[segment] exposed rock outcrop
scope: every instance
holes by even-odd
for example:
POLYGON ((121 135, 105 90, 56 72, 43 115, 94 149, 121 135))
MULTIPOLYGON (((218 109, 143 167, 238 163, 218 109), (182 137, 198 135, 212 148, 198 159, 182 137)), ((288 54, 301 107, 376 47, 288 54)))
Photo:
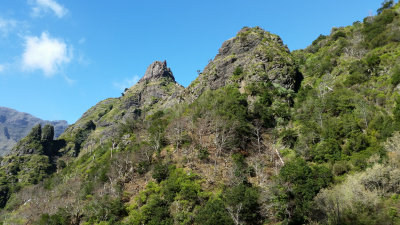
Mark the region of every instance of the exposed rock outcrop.
POLYGON ((68 126, 68 122, 63 120, 51 121, 45 121, 35 117, 29 114, 16 111, 16 110, 4 107, 0 107, 0 156, 5 155, 11 151, 18 141, 25 137, 34 126, 38 124, 44 125, 46 124, 50 124, 54 126, 55 137, 58 137, 68 126))
POLYGON ((166 61, 160 62, 162 61, 155 61, 148 67, 145 73, 145 75, 138 81, 141 82, 146 81, 159 79, 161 78, 165 78, 173 80, 175 83, 175 79, 170 68, 167 67, 167 65, 166 61))
POLYGON ((190 99, 196 99, 204 90, 209 89, 215 90, 230 83, 238 83, 242 88, 246 83, 264 81, 279 85, 287 89, 296 90, 302 78, 295 65, 295 62, 288 48, 283 43, 280 37, 270 33, 258 27, 251 28, 245 27, 239 31, 235 37, 224 42, 215 58, 208 64, 200 75, 187 89, 186 95, 190 95, 190 99), (234 76, 234 72, 240 67, 241 73, 234 76))

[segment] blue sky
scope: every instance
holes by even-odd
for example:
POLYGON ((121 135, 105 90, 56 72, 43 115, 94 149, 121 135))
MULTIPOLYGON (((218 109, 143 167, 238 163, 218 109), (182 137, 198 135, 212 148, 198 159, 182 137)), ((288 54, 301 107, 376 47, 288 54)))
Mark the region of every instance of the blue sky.
POLYGON ((284 42, 292 50, 305 48, 320 34, 329 34, 332 27, 346 26, 376 12, 383 0, 336 0, 332 1, 306 0, 269 1, 265 0, 221 0, 183 1, 171 0, 167 1, 109 0, 2 0, 0 7, 0 105, 29 113, 40 118, 50 120, 63 119, 72 124, 89 108, 105 98, 120 96, 121 90, 134 84, 144 73, 148 65, 157 60, 167 60, 168 65, 172 70, 178 83, 186 86, 196 78, 198 69, 202 70, 210 59, 214 58, 222 42, 234 36, 244 26, 257 26, 281 36, 284 42))

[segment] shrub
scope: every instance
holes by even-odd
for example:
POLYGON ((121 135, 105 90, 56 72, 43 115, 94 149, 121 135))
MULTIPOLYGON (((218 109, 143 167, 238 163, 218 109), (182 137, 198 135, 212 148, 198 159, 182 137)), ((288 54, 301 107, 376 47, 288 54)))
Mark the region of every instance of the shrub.
POLYGON ((258 202, 259 192, 257 188, 252 187, 245 184, 240 184, 228 189, 224 191, 223 197, 225 204, 225 206, 232 218, 237 218, 236 224, 240 224, 244 222, 246 224, 263 224, 263 218, 260 213, 260 206, 258 202))
POLYGON ((349 171, 350 169, 350 167, 348 163, 344 161, 338 161, 340 162, 336 162, 333 166, 332 170, 333 174, 337 176, 342 175, 349 171))
POLYGON ((392 70, 391 78, 391 82, 393 86, 397 86, 400 82, 400 66, 396 65, 392 70))
POLYGON ((287 205, 280 207, 283 211, 277 212, 284 217, 289 217, 291 223, 296 224, 303 224, 306 215, 309 212, 312 200, 321 189, 328 186, 332 181, 332 175, 329 169, 323 166, 318 166, 310 167, 303 158, 297 158, 286 163, 282 168, 279 175, 280 178, 285 185, 281 184, 278 188, 280 191, 275 195, 281 205, 287 205))
POLYGON ((54 137, 54 126, 50 125, 51 124, 47 124, 43 127, 42 132, 42 138, 41 136, 42 141, 44 141, 48 142, 53 141, 54 137))
POLYGON ((161 162, 158 162, 154 167, 153 173, 152 176, 155 180, 159 183, 164 180, 168 178, 169 172, 168 165, 161 162))
POLYGON ((332 36, 332 39, 336 41, 338 39, 341 37, 345 38, 346 37, 346 33, 345 32, 340 30, 340 31, 335 32, 332 36))
POLYGON ((207 201, 205 205, 200 207, 194 219, 194 223, 200 225, 233 225, 234 223, 227 211, 225 207, 224 202, 220 199, 219 198, 213 199, 212 198, 207 201))
POLYGON ((389 9, 390 8, 394 5, 394 1, 392 0, 385 0, 381 5, 381 6, 377 11, 378 14, 381 14, 385 9, 389 9))
POLYGON ((112 198, 106 195, 102 197, 97 197, 88 204, 86 206, 84 209, 84 213, 86 221, 93 223, 92 224, 104 221, 110 222, 112 224, 118 221, 124 217, 128 215, 125 207, 121 199, 117 198, 112 198))
POLYGON ((289 129, 283 130, 280 134, 282 140, 282 144, 286 147, 291 148, 293 148, 297 140, 298 136, 298 135, 295 130, 289 129))
POLYGON ((243 74, 243 70, 242 67, 238 66, 239 67, 236 67, 234 71, 231 79, 234 81, 236 81, 240 80, 243 76, 244 72, 243 74))
POLYGON ((210 154, 209 153, 207 149, 207 148, 200 147, 199 150, 198 155, 199 159, 205 161, 203 160, 207 160, 210 154))
POLYGON ((337 140, 333 139, 329 139, 321 141, 317 146, 316 146, 313 154, 312 154, 314 158, 313 159, 318 162, 325 162, 331 160, 335 161, 336 160, 340 159, 341 155, 341 148, 337 140))
POLYGON ((39 141, 41 140, 42 132, 41 126, 42 125, 38 124, 33 127, 28 135, 28 136, 30 139, 39 141))
POLYGON ((70 225, 71 223, 72 216, 68 213, 66 209, 62 208, 60 208, 56 213, 52 215, 47 214, 42 214, 39 220, 35 223, 33 224, 40 225, 70 225))

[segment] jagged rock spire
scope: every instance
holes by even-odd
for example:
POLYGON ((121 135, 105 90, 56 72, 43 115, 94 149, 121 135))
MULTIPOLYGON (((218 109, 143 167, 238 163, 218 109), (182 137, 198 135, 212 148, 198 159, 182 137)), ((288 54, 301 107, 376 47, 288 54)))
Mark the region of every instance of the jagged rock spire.
POLYGON ((167 65, 166 61, 160 62, 162 61, 156 61, 152 63, 147 69, 144 76, 139 80, 139 82, 157 79, 165 77, 167 78, 171 78, 174 82, 175 80, 175 79, 172 72, 170 68, 167 67, 167 65))

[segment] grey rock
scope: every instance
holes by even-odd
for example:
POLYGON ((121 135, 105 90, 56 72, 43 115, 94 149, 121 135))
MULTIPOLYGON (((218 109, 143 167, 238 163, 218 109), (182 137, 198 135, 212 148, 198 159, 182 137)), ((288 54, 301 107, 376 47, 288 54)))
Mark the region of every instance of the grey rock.
POLYGON ((258 27, 251 28, 245 27, 234 37, 224 42, 218 52, 215 58, 211 60, 197 79, 185 90, 184 97, 190 101, 195 99, 208 89, 215 90, 228 84, 237 83, 241 88, 243 84, 254 82, 270 82, 281 86, 287 89, 296 90, 298 82, 301 78, 289 49, 283 43, 280 37, 270 33, 258 27), (236 68, 241 67, 243 71, 243 77, 236 79, 231 79, 236 68))
POLYGON ((170 68, 167 67, 167 65, 166 61, 163 62, 159 61, 155 61, 148 67, 145 73, 145 75, 138 81, 141 82, 155 79, 164 78, 169 78, 175 81, 175 79, 170 68))
POLYGON ((54 121, 50 121, 42 120, 27 113, 19 112, 13 109, 8 108, 4 107, 0 107, 0 156, 5 155, 11 151, 18 141, 25 137, 36 124, 42 124, 40 125, 50 124, 54 126, 55 132, 55 137, 58 137, 68 126, 67 121, 61 120, 54 121))

